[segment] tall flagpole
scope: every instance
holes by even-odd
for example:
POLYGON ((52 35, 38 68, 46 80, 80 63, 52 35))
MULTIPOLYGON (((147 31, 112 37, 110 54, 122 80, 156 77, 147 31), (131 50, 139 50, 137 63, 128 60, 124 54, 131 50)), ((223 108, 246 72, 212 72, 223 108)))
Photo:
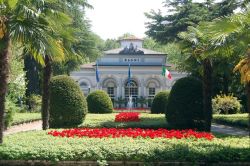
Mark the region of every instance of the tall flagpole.
MULTIPOLYGON (((131 82, 131 74, 130 63, 129 65, 129 83, 128 81, 129 85, 129 89, 128 102, 130 105, 132 102, 131 100, 130 102, 131 96, 131 91, 130 93, 131 89, 130 91, 131 86, 130 88, 131 84, 130 86, 131 82)), ((131 111, 131 107, 133 106, 129 106, 129 111, 131 111)))

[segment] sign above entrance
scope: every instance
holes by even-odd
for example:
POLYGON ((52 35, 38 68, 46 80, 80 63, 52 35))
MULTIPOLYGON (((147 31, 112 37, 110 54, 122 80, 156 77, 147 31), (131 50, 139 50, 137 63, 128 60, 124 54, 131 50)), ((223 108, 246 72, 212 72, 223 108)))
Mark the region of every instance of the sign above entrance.
POLYGON ((141 62, 141 58, 123 58, 123 62, 141 62))

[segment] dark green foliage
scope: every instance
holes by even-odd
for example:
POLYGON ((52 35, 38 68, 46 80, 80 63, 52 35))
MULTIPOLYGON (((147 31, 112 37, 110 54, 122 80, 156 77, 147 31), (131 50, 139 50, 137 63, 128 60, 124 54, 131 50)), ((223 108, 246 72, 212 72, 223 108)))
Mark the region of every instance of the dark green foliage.
POLYGON ((50 103, 50 118, 49 123, 52 128, 62 127, 75 126, 81 124, 83 121, 87 112, 87 104, 82 92, 81 93, 80 87, 76 84, 74 80, 67 76, 60 75, 62 76, 59 76, 52 78, 50 85, 51 98, 50 103))
POLYGON ((167 107, 168 97, 170 92, 168 91, 163 91, 158 93, 156 93, 158 94, 154 97, 151 109, 151 113, 156 114, 161 113, 165 113, 166 105, 167 107))
POLYGON ((202 83, 198 79, 191 77, 186 77, 178 80, 176 82, 172 88, 168 99, 168 103, 166 109, 166 118, 169 125, 175 128, 196 128, 200 130, 202 130, 204 126, 204 116, 202 111, 203 109, 203 105, 202 101, 203 97, 202 92, 202 83))
POLYGON ((152 10, 150 13, 145 13, 146 17, 151 21, 146 23, 147 29, 146 34, 157 41, 162 43, 166 43, 172 41, 178 40, 177 35, 179 32, 186 31, 188 26, 193 26, 197 25, 200 21, 210 21, 216 18, 232 14, 235 9, 241 4, 234 0, 228 0, 217 3, 213 3, 213 0, 204 2, 197 2, 186 0, 182 1, 178 0, 166 0, 165 3, 166 10, 170 11, 167 15, 163 15, 163 12, 159 11, 157 12, 152 10))
POLYGON ((245 114, 238 114, 226 115, 222 115, 216 114, 218 115, 213 115, 213 122, 220 124, 236 127, 244 128, 246 129, 250 126, 249 121, 249 116, 246 112, 245 114))
POLYGON ((13 118, 15 113, 16 112, 18 111, 18 107, 13 102, 7 98, 6 101, 6 107, 4 121, 4 125, 5 129, 6 129, 11 126, 12 122, 13 122, 13 118))
POLYGON ((112 102, 110 98, 106 92, 101 90, 97 90, 89 94, 87 98, 88 108, 89 112, 92 113, 112 113, 113 110, 113 106, 112 102))

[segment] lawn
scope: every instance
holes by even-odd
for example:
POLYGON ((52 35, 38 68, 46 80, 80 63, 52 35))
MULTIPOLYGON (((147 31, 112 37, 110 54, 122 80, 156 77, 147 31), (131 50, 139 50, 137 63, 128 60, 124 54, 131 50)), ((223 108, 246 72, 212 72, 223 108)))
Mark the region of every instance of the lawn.
POLYGON ((40 120, 41 118, 41 113, 15 113, 13 119, 13 121, 11 125, 15 125, 25 123, 31 122, 36 120, 40 120))
MULTIPOLYGON (((3 145, 0 145, 0 160, 38 160, 61 161, 74 160, 78 161, 85 160, 100 161, 104 160, 111 161, 133 161, 152 162, 167 161, 216 162, 245 161, 250 162, 250 141, 249 137, 234 137, 215 135, 218 137, 211 140, 203 139, 188 138, 178 139, 174 138, 170 139, 166 138, 156 138, 152 139, 148 137, 145 138, 141 137, 131 138, 133 137, 126 137, 114 138, 108 137, 100 138, 76 137, 72 138, 62 137, 56 137, 47 134, 50 130, 47 131, 34 131, 26 132, 5 136, 3 145)), ((117 114, 88 114, 85 121, 81 126, 88 127, 135 127, 154 128, 167 126, 165 120, 164 115, 155 115, 142 113, 140 122, 127 122, 129 123, 114 122, 115 116, 117 114)))
POLYGON ((81 126, 81 127, 85 127, 96 128, 105 127, 109 128, 113 127, 118 128, 116 127, 123 128, 138 128, 136 127, 145 128, 167 128, 167 123, 164 114, 157 114, 141 113, 140 116, 141 121, 139 122, 115 122, 115 115, 118 113, 114 113, 110 114, 87 114, 86 118, 84 122, 81 126))
POLYGON ((213 115, 213 122, 216 123, 223 124, 231 126, 243 128, 247 128, 249 125, 249 116, 246 112, 245 114, 239 114, 223 115, 213 115))

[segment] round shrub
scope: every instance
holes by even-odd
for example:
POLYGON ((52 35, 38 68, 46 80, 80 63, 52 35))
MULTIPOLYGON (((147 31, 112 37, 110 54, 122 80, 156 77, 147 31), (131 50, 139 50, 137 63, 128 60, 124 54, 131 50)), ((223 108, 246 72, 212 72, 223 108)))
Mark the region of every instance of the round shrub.
POLYGON ((231 94, 230 95, 220 94, 222 95, 217 95, 216 97, 212 99, 212 103, 213 113, 224 114, 232 114, 239 113, 242 107, 239 100, 231 94))
POLYGON ((59 76, 56 76, 51 79, 50 86, 50 117, 49 124, 51 128, 67 127, 71 127, 76 126, 82 123, 84 119, 87 112, 87 105, 86 100, 83 94, 78 85, 73 79, 68 76, 64 76, 63 75, 59 76))
POLYGON ((203 110, 203 105, 202 101, 203 97, 202 92, 202 82, 199 80, 195 78, 191 77, 186 77, 178 80, 176 82, 172 88, 171 92, 170 92, 166 109, 166 117, 167 121, 171 127, 180 129, 195 128, 199 130, 203 130, 205 125, 203 110))
POLYGON ((162 91, 158 93, 157 93, 153 100, 151 109, 151 113, 155 114, 164 113, 165 113, 166 105, 167 105, 168 97, 170 92, 168 91, 162 91))
POLYGON ((107 93, 106 92, 101 90, 97 90, 89 94, 87 98, 88 108, 89 112, 92 113, 112 113, 113 109, 113 105, 111 100, 107 93))

